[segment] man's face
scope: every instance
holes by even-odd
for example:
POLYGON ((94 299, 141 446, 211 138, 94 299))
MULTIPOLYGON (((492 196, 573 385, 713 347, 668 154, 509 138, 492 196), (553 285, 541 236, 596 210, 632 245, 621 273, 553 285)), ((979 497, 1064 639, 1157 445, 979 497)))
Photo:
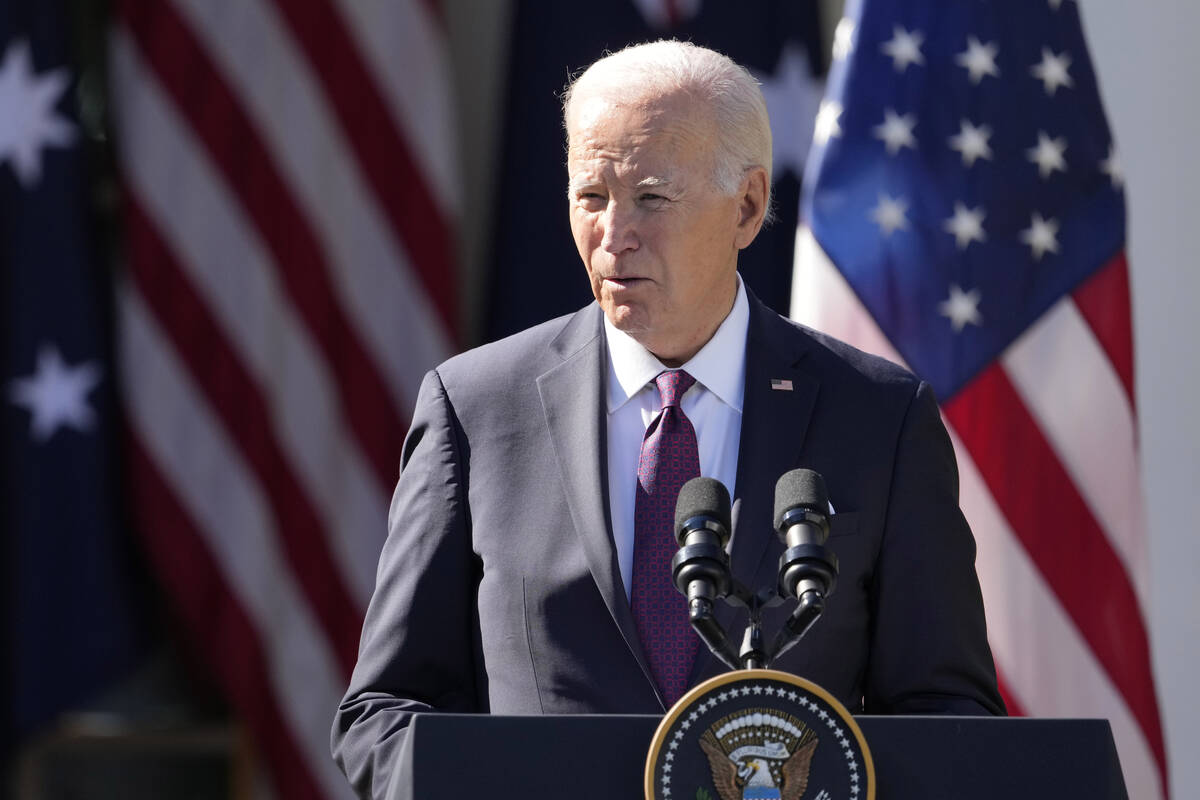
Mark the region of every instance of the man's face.
POLYGON ((702 347, 731 309, 736 290, 735 272, 738 248, 745 246, 757 231, 757 218, 748 240, 745 236, 746 202, 720 193, 713 184, 715 132, 711 117, 696 110, 682 94, 632 102, 598 91, 577 98, 569 122, 568 172, 571 228, 594 294, 612 325, 627 333, 670 366, 684 362, 702 347))

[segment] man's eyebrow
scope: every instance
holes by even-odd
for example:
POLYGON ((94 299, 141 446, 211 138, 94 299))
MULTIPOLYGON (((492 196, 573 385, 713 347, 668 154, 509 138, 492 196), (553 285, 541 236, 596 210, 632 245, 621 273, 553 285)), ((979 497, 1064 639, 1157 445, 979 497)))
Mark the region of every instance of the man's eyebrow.
POLYGON ((595 178, 583 176, 585 177, 575 177, 570 179, 568 185, 568 192, 573 193, 584 188, 597 185, 600 182, 595 178))

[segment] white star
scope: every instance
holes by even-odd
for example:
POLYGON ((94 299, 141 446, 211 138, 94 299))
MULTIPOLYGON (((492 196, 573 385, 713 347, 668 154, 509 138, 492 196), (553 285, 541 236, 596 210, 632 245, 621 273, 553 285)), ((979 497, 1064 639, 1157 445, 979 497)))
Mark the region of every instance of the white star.
POLYGON ((1022 242, 1030 246, 1034 260, 1039 261, 1046 252, 1059 253, 1059 245, 1056 238, 1059 227, 1058 221, 1052 218, 1044 221, 1039 212, 1033 212, 1030 227, 1020 232, 1019 237, 1022 242))
POLYGON ((46 442, 61 427, 69 427, 86 433, 93 427, 95 420, 94 412, 85 397, 101 381, 101 369, 95 362, 85 362, 71 368, 65 364, 57 348, 50 344, 43 344, 39 349, 35 374, 28 377, 12 379, 9 388, 10 399, 16 404, 27 408, 31 415, 31 435, 35 442, 46 442))
POLYGON ((821 709, 819 713, 818 712, 818 717, 824 720, 828 719, 829 715, 824 709, 821 709))
POLYGON ((895 26, 893 38, 881 45, 881 51, 892 58, 895 70, 903 73, 910 64, 924 64, 924 59, 919 48, 923 42, 923 35, 919 31, 907 32, 902 26, 895 26))
POLYGON ((64 67, 37 75, 33 73, 28 40, 18 40, 9 47, 0 66, 0 165, 9 160, 18 179, 25 188, 32 188, 40 179, 42 170, 40 150, 50 146, 66 146, 74 142, 74 128, 68 120, 58 115, 55 108, 69 83, 68 72, 64 67))
POLYGON ((1039 131, 1037 145, 1026 151, 1030 161, 1038 165, 1040 177, 1044 179, 1048 178, 1055 169, 1066 172, 1066 165, 1064 154, 1067 147, 1067 142, 1065 138, 1059 137, 1052 139, 1043 131, 1039 131))
POLYGON ((960 133, 949 138, 949 143, 951 148, 961 153, 964 165, 968 167, 972 166, 978 158, 991 159, 992 155, 988 141, 992 132, 989 126, 983 125, 977 127, 965 119, 960 121, 960 133))
POLYGON ((821 101, 814 125, 814 141, 819 145, 824 145, 831 139, 841 135, 839 118, 843 110, 841 104, 836 101, 826 99, 821 101))
POLYGON ((978 308, 981 298, 981 294, 977 288, 965 293, 957 284, 952 284, 949 289, 950 293, 948 299, 939 304, 939 313, 949 318, 955 333, 960 332, 968 323, 978 326, 982 324, 982 317, 978 308))
POLYGON ((752 688, 754 694, 759 695, 763 693, 763 687, 760 685, 754 685, 752 688))
POLYGON ((1042 61, 1031 68, 1030 72, 1037 78, 1042 81, 1047 94, 1053 96, 1060 86, 1073 87, 1073 81, 1068 72, 1072 60, 1066 51, 1056 56, 1047 48, 1042 49, 1042 61))
POLYGON ((979 84, 987 74, 997 78, 1000 73, 995 61, 998 51, 998 46, 994 43, 981 44, 974 36, 969 36, 967 40, 967 50, 956 56, 956 62, 967 69, 969 73, 969 78, 973 84, 979 84))
POLYGON ((838 23, 835 29, 832 48, 832 56, 835 61, 843 60, 852 52, 854 44, 854 36, 856 25, 854 19, 850 17, 843 17, 838 23))
POLYGON ((772 132, 774 180, 778 180, 784 171, 791 171, 797 178, 801 176, 813 136, 812 121, 821 102, 822 88, 813 77, 805 50, 797 44, 785 45, 774 75, 757 75, 767 107, 772 132))
POLYGON ((970 209, 960 202, 956 202, 954 215, 944 223, 944 229, 955 236, 958 249, 963 250, 973 241, 983 242, 986 238, 982 223, 986 215, 982 207, 970 209))
POLYGON ((907 230, 909 226, 906 216, 908 204, 903 197, 893 198, 884 193, 879 193, 879 204, 872 210, 870 216, 879 226, 885 238, 890 236, 895 230, 907 230))
POLYGON ((916 116, 912 114, 900 115, 890 108, 885 110, 885 119, 883 123, 873 128, 874 135, 885 142, 888 153, 893 156, 904 146, 916 149, 916 140, 913 134, 913 129, 917 122, 916 116))
POLYGON ((1109 154, 1105 159, 1100 162, 1100 168, 1102 172, 1110 177, 1114 188, 1121 188, 1124 184, 1124 179, 1123 170, 1121 165, 1114 145, 1110 144, 1109 154))

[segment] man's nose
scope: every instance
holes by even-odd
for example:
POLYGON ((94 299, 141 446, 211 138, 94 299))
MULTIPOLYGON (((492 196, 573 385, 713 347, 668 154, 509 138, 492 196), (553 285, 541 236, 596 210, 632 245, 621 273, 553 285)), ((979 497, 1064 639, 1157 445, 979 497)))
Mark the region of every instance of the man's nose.
POLYGON ((610 201, 603 215, 604 234, 602 241, 602 246, 605 251, 614 254, 639 247, 633 209, 627 204, 610 201))

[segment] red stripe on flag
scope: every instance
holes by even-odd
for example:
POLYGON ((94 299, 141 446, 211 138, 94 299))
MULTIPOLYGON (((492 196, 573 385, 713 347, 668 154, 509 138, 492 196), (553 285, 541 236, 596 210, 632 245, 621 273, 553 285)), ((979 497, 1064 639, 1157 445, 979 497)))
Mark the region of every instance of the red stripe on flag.
POLYGON ((408 143, 391 119, 386 102, 338 12, 326 0, 309 0, 304 3, 274 0, 312 65, 359 161, 362 172, 395 230, 400 233, 403 245, 449 332, 456 328, 457 316, 455 275, 448 224, 408 143))
POLYGON ((1125 253, 1122 251, 1112 258, 1104 267, 1076 289, 1073 295, 1074 301, 1110 360, 1127 393, 1131 408, 1135 408, 1134 360, 1128 268, 1125 253))
POLYGON ((223 574, 193 520, 186 513, 133 431, 126 431, 133 506, 138 512, 140 532, 164 588, 171 594, 186 626, 190 629, 200 655, 219 678, 231 701, 252 731, 254 744, 272 767, 271 771, 279 797, 301 800, 319 800, 323 797, 308 767, 308 758, 297 747, 276 703, 266 659, 252 624, 224 579, 223 574))
POLYGON ((129 269, 133 279, 207 401, 221 421, 266 493, 284 551, 347 677, 352 671, 356 658, 361 615, 335 565, 322 524, 272 432, 270 412, 256 383, 242 364, 235 350, 131 193, 128 195, 126 216, 129 269))
POLYGON ((205 51, 169 3, 126 0, 121 5, 123 17, 150 65, 206 148, 213 164, 224 174, 228 187, 235 192, 272 254, 282 283, 325 355, 326 363, 335 377, 347 424, 370 462, 385 494, 393 489, 407 423, 390 403, 388 389, 337 301, 330 277, 330 266, 320 244, 275 167, 274 160, 205 51))
POLYGON ((1137 598, 1125 569, 1070 478, 1000 366, 994 363, 944 406, 945 414, 967 447, 1014 532, 1115 685, 1136 718, 1155 757, 1166 786, 1165 754, 1159 713, 1154 693, 1148 642, 1137 598))

